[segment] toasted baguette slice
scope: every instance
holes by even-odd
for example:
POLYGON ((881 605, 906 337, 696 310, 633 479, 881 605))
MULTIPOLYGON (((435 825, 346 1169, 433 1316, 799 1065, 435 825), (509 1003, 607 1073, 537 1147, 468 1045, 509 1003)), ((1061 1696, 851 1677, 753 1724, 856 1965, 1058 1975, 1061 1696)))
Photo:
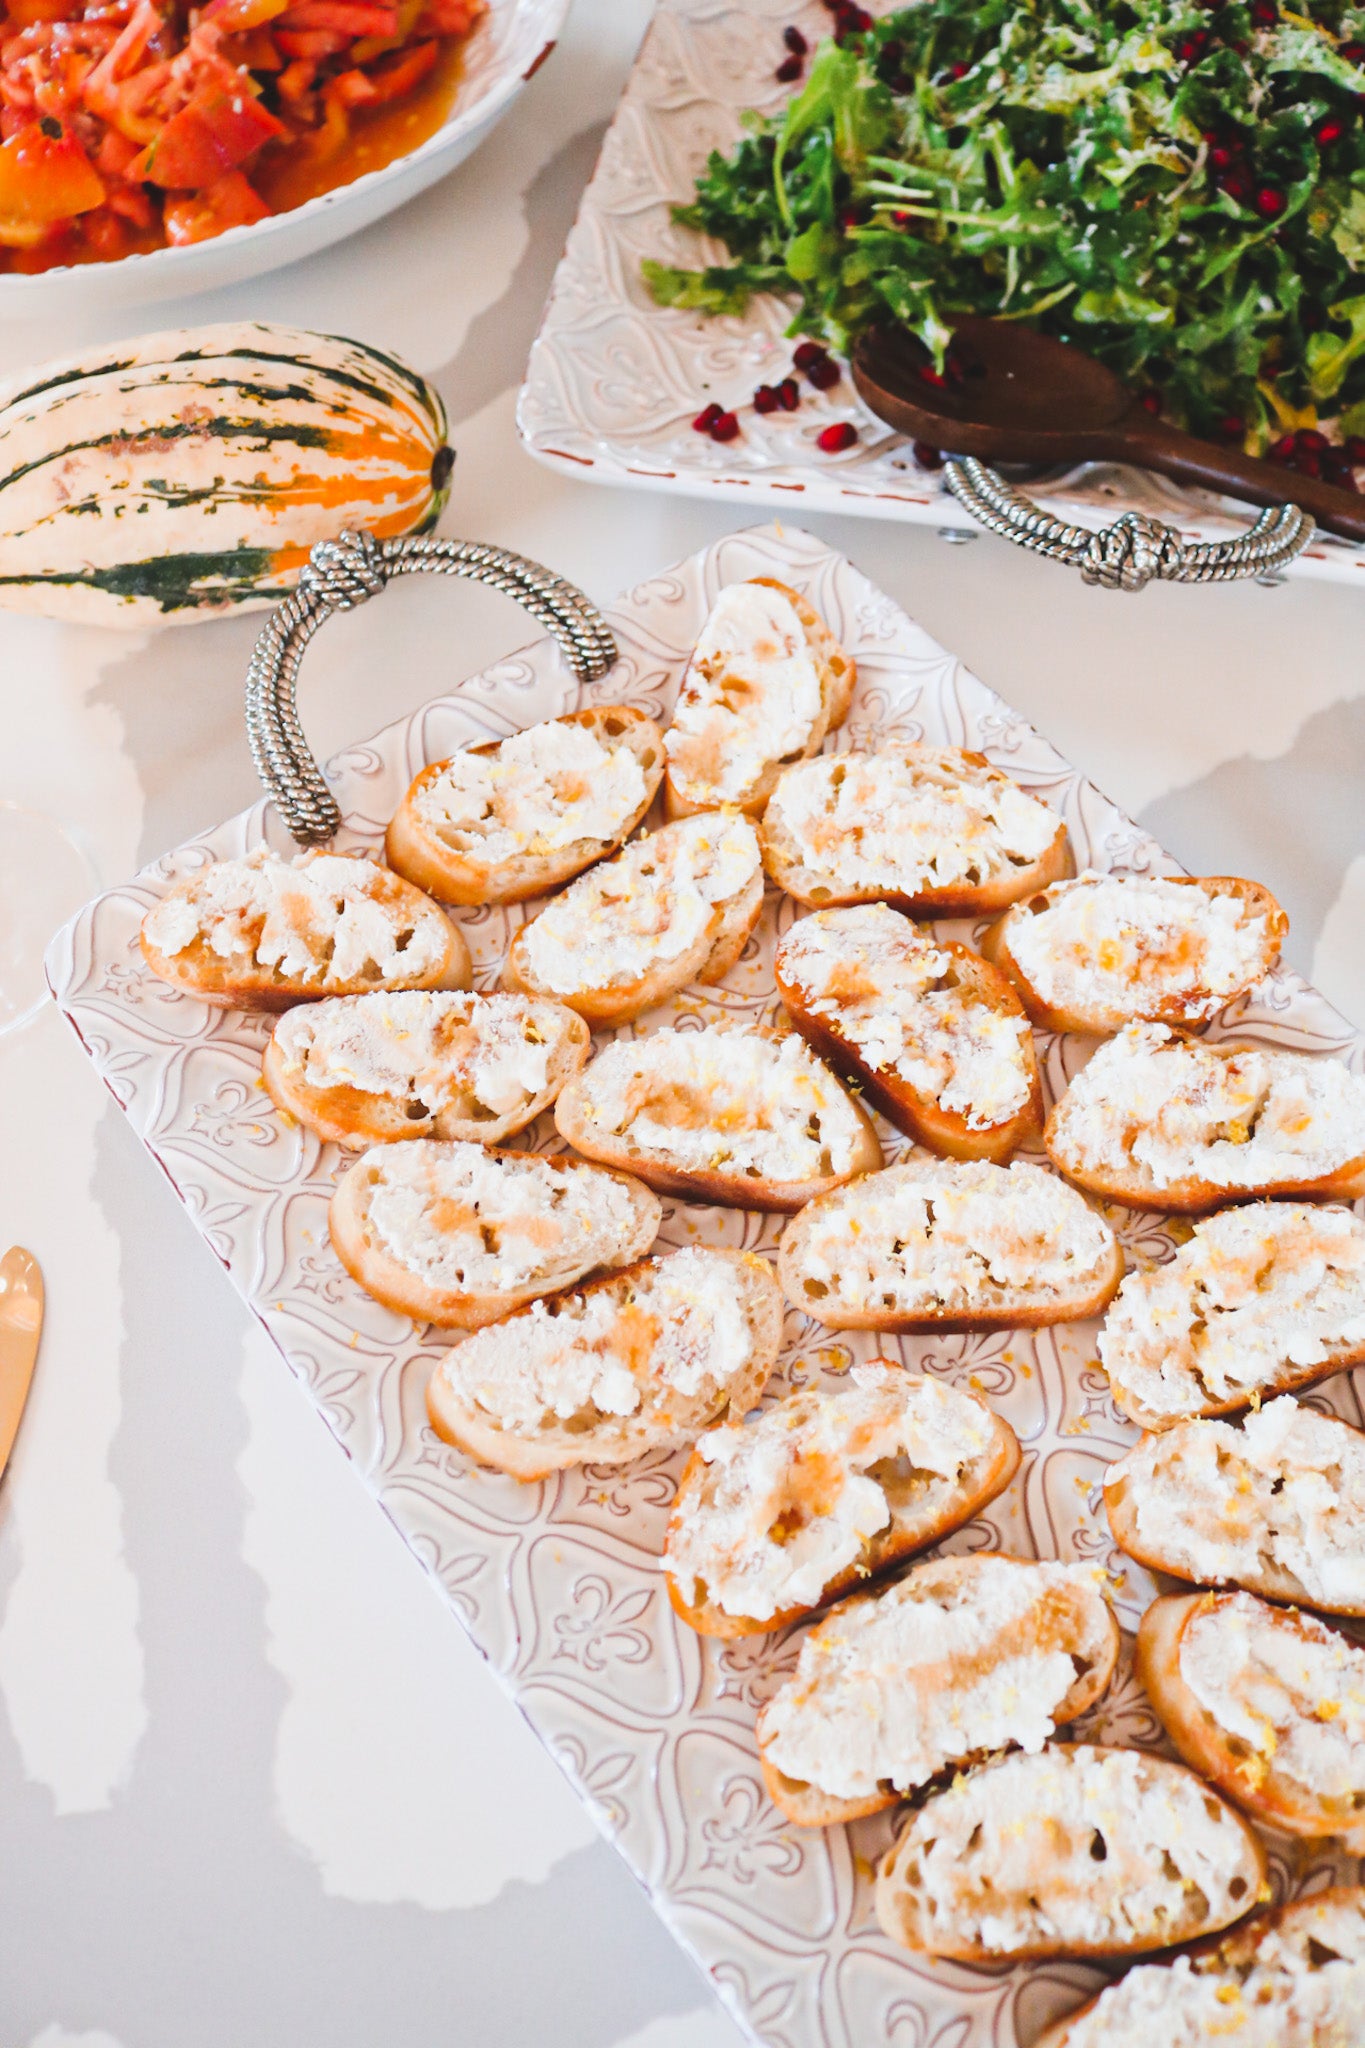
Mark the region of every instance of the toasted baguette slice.
POLYGON ((362 857, 317 850, 287 861, 263 845, 241 860, 219 861, 174 886, 145 916, 140 932, 143 958, 158 977, 214 1006, 273 1012, 319 998, 392 990, 468 988, 473 974, 463 935, 432 900, 402 878, 362 857))
POLYGON ((663 1030, 644 1037, 610 1043, 564 1091, 555 1110, 560 1134, 583 1155, 630 1172, 664 1195, 788 1213, 832 1187, 880 1165, 882 1152, 867 1114, 798 1036, 745 1025, 663 1030))
POLYGON ((460 1141, 421 1140, 372 1148, 340 1180, 329 1207, 332 1244, 350 1275, 381 1303, 418 1321, 475 1330, 539 1296, 573 1285, 587 1273, 629 1264, 647 1252, 657 1232, 662 1212, 656 1197, 636 1180, 579 1162, 511 1151, 501 1152, 460 1141))
POLYGON ((482 1462, 527 1482, 577 1464, 624 1466, 654 1449, 687 1443, 727 1414, 742 1416, 756 1403, 776 1360, 782 1333, 782 1300, 767 1264, 754 1254, 692 1246, 634 1264, 626 1270, 520 1309, 448 1351, 427 1384, 428 1415, 438 1434, 482 1462))
POLYGON ((1040 2036, 1034 2048, 1352 2048, 1365 2039, 1365 1886, 1337 1886, 1300 1898, 1274 1911, 1256 1914, 1226 1936, 1167 1965, 1139 1965, 1040 2036))
POLYGON ((453 992, 408 992, 333 999, 292 1009, 277 1022, 263 1058, 263 1079, 274 1103, 326 1140, 350 1149, 424 1136, 494 1144, 525 1128, 587 1062, 591 1034, 578 1014, 549 999, 453 992))
POLYGON ((979 1553, 925 1562, 879 1592, 854 1596, 834 1608, 804 1637, 796 1671, 758 1713, 757 1738, 764 1781, 776 1805, 797 1825, 827 1826, 891 1807, 951 1767, 961 1768, 1011 1747, 1039 1750, 1054 1730, 1089 1709, 1108 1688, 1121 1640, 1099 1569, 979 1553))
POLYGON ((978 754, 898 742, 873 753, 830 754, 783 769, 762 818, 763 863, 777 884, 804 904, 819 908, 881 900, 915 916, 976 916, 998 911, 1071 872, 1071 860, 1064 822, 978 754))
POLYGON ((1117 1405, 1144 1430, 1162 1430, 1187 1417, 1226 1415, 1278 1394, 1301 1391, 1320 1380, 1365 1361, 1365 1223, 1346 1209, 1292 1202, 1260 1202, 1223 1210, 1201 1221, 1170 1263, 1128 1275, 1100 1331, 1098 1350, 1117 1405))
POLYGON ((1054 1108, 1045 1129, 1046 1149, 1059 1170, 1090 1191, 1136 1208, 1197 1213, 1234 1201, 1283 1194, 1349 1201, 1365 1193, 1365 1081, 1334 1058, 1192 1039, 1161 1024, 1138 1022, 1100 1046, 1054 1108))
POLYGON ((937 940, 887 905, 871 904, 814 913, 792 925, 776 951, 775 973, 778 992, 793 1022, 820 1055, 858 1080, 867 1099, 901 1130, 936 1152, 957 1159, 1003 1160, 1043 1128, 1042 1092, 1031 1032, 1020 1003, 1003 975, 961 944, 937 940))
POLYGON ((1278 959, 1289 921, 1273 895, 1259 883, 1234 877, 1108 876, 1089 871, 1014 904, 987 933, 982 949, 1016 985, 1031 1019, 1048 1030, 1104 1034, 1117 1032, 1135 1018, 1191 1026, 1210 1021, 1224 1006, 1270 973, 1278 959))
POLYGON ((1103 1489, 1110 1527, 1120 1548, 1146 1567, 1197 1583, 1238 1586, 1275 1600, 1300 1603, 1332 1613, 1365 1616, 1365 1432, 1283 1396, 1234 1425, 1216 1420, 1185 1421, 1158 1435, 1146 1435, 1108 1470, 1103 1489))
POLYGON ((719 1427, 701 1438, 683 1471, 663 1553, 670 1598, 679 1615, 699 1633, 730 1638, 774 1630, 847 1592, 865 1578, 937 1542, 967 1521, 1009 1484, 1022 1455, 1012 1429, 977 1398, 882 1360, 852 1368, 851 1382, 834 1391, 810 1389, 789 1394, 756 1418, 719 1427))
POLYGON ((1041 1326, 1095 1315, 1112 1298, 1123 1274, 1123 1256, 1110 1227, 1079 1195, 1047 1170, 1018 1160, 1006 1168, 986 1162, 943 1161, 920 1156, 871 1174, 810 1202, 784 1231, 779 1250, 779 1278, 788 1300, 830 1327, 901 1333, 1041 1326))
POLYGON ((442 901, 460 905, 518 902, 553 890, 620 846, 643 818, 659 786, 664 767, 662 731, 645 713, 625 705, 594 705, 497 740, 478 744, 423 769, 406 793, 386 832, 386 856, 391 867, 442 901))
POLYGON ((786 585, 769 577, 729 585, 720 592, 690 659, 664 745, 666 757, 665 803, 670 818, 733 804, 752 814, 762 812, 783 765, 817 754, 826 734, 844 722, 857 671, 808 601, 786 585))
POLYGON ((1255 1819, 1298 1837, 1339 1837, 1350 1851, 1365 1854, 1365 1650, 1314 1616, 1270 1604, 1247 1592, 1159 1597, 1142 1617, 1137 1639, 1136 1672, 1180 1756, 1255 1819))
POLYGON ((631 843, 619 855, 588 872, 517 933, 509 951, 503 979, 509 989, 558 997, 596 1027, 623 1023, 671 997, 691 981, 718 982, 738 958, 762 909, 763 881, 756 836, 750 820, 732 810, 687 818, 631 843))
POLYGON ((1183 1766, 1134 1749, 1058 1744, 1033 1755, 1016 1753, 981 1766, 937 1793, 914 1813, 879 1868, 874 1898, 878 1920, 890 1939, 913 1951, 973 1963, 1032 1960, 1058 1956, 1124 1956, 1160 1949, 1223 1929, 1269 1895, 1264 1851, 1239 1815, 1183 1766))

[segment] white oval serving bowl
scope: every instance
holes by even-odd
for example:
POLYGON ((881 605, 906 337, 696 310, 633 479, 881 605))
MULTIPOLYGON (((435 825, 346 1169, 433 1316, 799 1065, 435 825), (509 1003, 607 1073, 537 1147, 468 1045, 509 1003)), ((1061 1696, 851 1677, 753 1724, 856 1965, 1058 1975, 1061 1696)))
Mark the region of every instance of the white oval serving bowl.
POLYGON ((234 283, 303 258, 365 227, 412 198, 461 163, 487 135, 552 50, 572 0, 491 0, 488 14, 471 34, 454 104, 441 127, 413 152, 292 209, 199 243, 130 255, 114 261, 63 266, 35 274, 0 274, 0 319, 42 318, 78 305, 82 313, 115 310, 234 283))

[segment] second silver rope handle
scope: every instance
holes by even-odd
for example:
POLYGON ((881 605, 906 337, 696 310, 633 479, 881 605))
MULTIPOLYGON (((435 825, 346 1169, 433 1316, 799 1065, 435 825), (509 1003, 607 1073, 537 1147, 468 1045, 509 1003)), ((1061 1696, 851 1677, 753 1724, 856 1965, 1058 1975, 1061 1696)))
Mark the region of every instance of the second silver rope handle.
POLYGON ((380 540, 368 532, 347 531, 334 540, 315 544, 295 590, 270 615, 254 647, 246 683, 246 726, 257 773, 294 839, 305 847, 329 841, 341 824, 340 811, 303 734, 297 715, 297 677, 303 654, 318 628, 336 611, 351 609, 379 593, 392 576, 432 572, 475 580, 515 598, 558 642, 575 675, 584 683, 599 679, 617 659, 617 647, 604 618, 578 588, 530 559, 488 544, 413 537, 380 540))
POLYGON ((1306 547, 1314 532, 1314 521, 1293 504, 1266 509, 1245 534, 1223 543, 1187 543, 1175 528, 1131 510, 1100 531, 1059 521, 1021 493, 1012 489, 998 473, 976 458, 951 457, 944 466, 944 479, 953 495, 986 529, 1027 549, 1079 569, 1083 580, 1109 588, 1136 591, 1152 580, 1204 583, 1276 576, 1306 547))

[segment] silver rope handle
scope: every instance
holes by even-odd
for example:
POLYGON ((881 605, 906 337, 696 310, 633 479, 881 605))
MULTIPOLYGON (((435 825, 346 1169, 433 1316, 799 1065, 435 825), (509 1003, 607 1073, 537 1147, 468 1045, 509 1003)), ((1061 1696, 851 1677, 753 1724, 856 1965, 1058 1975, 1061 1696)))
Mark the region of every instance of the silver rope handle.
POLYGON ((426 572, 472 579, 510 595, 554 635, 579 682, 592 682, 604 675, 617 658, 616 643, 602 615, 578 588, 537 563, 510 551, 479 543, 412 537, 378 539, 368 532, 347 530, 335 540, 315 544, 295 590, 273 610, 255 644, 246 682, 246 727, 258 775, 296 842, 305 846, 329 841, 342 822, 338 805, 301 731, 296 708, 298 670, 309 641, 329 616, 368 601, 394 576, 426 572))
POLYGON ((1151 580, 1205 583, 1276 576, 1302 552, 1314 533, 1314 521, 1293 504, 1265 509, 1243 536, 1222 543, 1186 543, 1175 528, 1131 510, 1100 531, 1060 522, 1004 482, 998 473, 973 457, 951 457, 944 466, 944 479, 953 495, 986 529, 1027 549, 1079 569, 1084 581, 1112 589, 1139 591, 1151 580))

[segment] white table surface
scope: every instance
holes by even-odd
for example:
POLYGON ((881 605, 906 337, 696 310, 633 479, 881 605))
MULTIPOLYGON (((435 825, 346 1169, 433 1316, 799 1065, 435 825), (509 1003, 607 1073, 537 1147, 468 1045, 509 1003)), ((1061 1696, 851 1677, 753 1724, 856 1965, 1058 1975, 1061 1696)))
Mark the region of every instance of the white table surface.
MULTIPOLYGON (((0 1503, 0 2044, 15 2048, 417 2048, 440 2042, 536 2048, 735 2048, 740 2036, 431 1592, 205 1251, 52 1008, 0 1043, 0 1243, 28 1243, 48 1276, 49 1318, 33 1394, 0 1503)), ((1195 870, 1253 873, 1277 890, 1294 921, 1288 955, 1357 1021, 1365 1021, 1365 696, 1362 594, 1316 584, 1104 594, 990 539, 950 548, 928 532, 860 521, 811 519, 1195 870)), ((0 329, 0 372, 136 328, 255 316, 352 333, 403 352, 441 386, 459 455, 445 531, 505 543, 552 564, 601 599, 744 521, 744 507, 606 491, 538 468, 519 449, 512 421, 517 384, 559 250, 649 10, 648 0, 581 0, 560 49, 482 152, 390 222, 291 271, 101 328, 0 329)), ((51 811, 83 833, 105 884, 253 798, 239 702, 252 618, 134 637, 0 616, 0 796, 51 811)), ((487 592, 414 580, 326 632, 304 672, 303 720, 323 752, 364 735, 526 639, 522 615, 487 592)))

